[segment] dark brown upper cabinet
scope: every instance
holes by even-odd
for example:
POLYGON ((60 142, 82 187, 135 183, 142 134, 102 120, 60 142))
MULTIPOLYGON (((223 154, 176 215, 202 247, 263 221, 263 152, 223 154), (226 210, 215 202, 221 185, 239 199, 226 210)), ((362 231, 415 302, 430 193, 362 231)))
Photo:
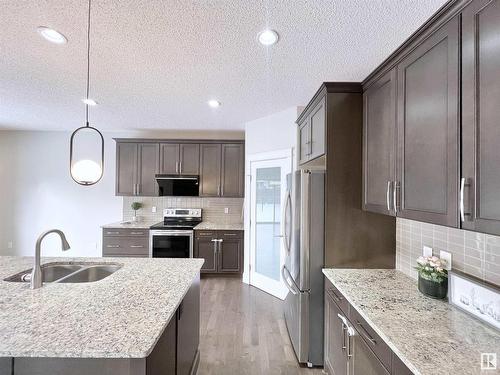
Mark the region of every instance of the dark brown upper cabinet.
POLYGON ((160 174, 179 174, 179 156, 180 144, 165 143, 160 144, 160 174))
POLYGON ((221 195, 221 159, 222 149, 220 144, 200 144, 200 196, 207 197, 216 197, 221 195))
POLYGON ((140 143, 138 146, 138 166, 137 195, 142 196, 158 196, 158 186, 155 177, 159 170, 159 145, 152 143, 140 143))
POLYGON ((200 144, 193 144, 187 143, 185 144, 180 144, 179 157, 179 173, 183 175, 199 175, 200 151, 200 144))
POLYGON ((223 197, 244 197, 244 170, 245 166, 244 157, 244 148, 242 144, 223 144, 222 149, 221 190, 219 194, 223 197))
POLYGON ((307 116, 305 116, 298 124, 299 128, 299 164, 301 165, 305 164, 322 156, 325 154, 326 126, 326 97, 323 97, 314 107, 307 116))
POLYGON ((244 197, 244 143, 240 141, 205 141, 201 144, 190 140, 180 141, 145 139, 116 139, 117 144, 116 165, 116 196, 158 196, 158 189, 155 174, 188 175, 199 175, 200 181, 200 197, 244 197))
POLYGON ((161 143, 160 174, 199 175, 199 155, 200 145, 189 143, 184 144, 168 143, 161 143))
POLYGON ((129 196, 136 195, 137 171, 137 161, 138 149, 136 143, 117 143, 116 150, 116 190, 115 192, 117 196, 129 196))
POLYGON ((398 93, 397 111, 398 115, 398 159, 397 180, 394 187, 396 199, 395 204, 398 216, 405 218, 454 227, 458 226, 458 203, 459 135, 459 18, 455 17, 434 33, 407 56, 397 67, 398 93))
POLYGON ((476 0, 465 8, 462 15, 462 143, 463 147, 462 154, 461 195, 459 195, 461 224, 462 228, 500 235, 500 153, 499 149, 500 139, 500 2, 492 0, 476 0))
POLYGON ((152 143, 117 143, 117 160, 116 195, 121 196, 155 196, 158 194, 155 176, 159 168, 159 145, 152 143))
POLYGON ((363 135, 363 206, 365 210, 395 216, 393 190, 396 172, 396 82, 396 70, 392 69, 365 91, 363 97, 364 114, 363 135))

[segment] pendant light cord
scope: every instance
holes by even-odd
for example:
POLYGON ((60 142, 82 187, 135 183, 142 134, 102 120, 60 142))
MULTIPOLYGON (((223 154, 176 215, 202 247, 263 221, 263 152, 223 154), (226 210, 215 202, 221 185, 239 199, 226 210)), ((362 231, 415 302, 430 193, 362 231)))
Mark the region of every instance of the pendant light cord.
MULTIPOLYGON (((91 17, 91 0, 89 0, 88 3, 88 18, 87 39, 87 76, 86 95, 87 103, 89 98, 90 84, 90 39, 91 17)), ((88 128, 89 124, 89 105, 90 104, 86 103, 86 125, 88 128)))

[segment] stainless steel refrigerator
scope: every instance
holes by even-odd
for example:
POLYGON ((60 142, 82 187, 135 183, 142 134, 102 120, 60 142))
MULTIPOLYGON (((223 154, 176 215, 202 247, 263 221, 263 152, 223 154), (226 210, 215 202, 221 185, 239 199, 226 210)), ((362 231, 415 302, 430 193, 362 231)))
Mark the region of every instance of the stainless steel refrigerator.
POLYGON ((284 313, 286 324, 292 344, 299 362, 312 366, 323 366, 323 327, 324 316, 323 281, 322 268, 324 263, 325 213, 325 172, 300 170, 287 176, 287 196, 283 210, 282 227, 283 240, 286 251, 286 260, 282 270, 282 277, 289 291, 284 303, 284 313))

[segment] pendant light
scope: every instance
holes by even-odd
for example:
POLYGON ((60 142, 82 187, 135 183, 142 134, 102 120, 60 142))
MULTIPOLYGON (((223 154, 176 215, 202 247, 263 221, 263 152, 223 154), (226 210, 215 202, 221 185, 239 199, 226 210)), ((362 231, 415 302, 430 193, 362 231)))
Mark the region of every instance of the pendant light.
POLYGON ((77 129, 72 133, 70 141, 70 173, 73 180, 80 185, 88 186, 93 185, 100 181, 103 175, 104 167, 104 139, 100 131, 95 128, 90 126, 89 119, 89 103, 92 101, 89 99, 90 77, 90 43, 91 9, 91 0, 89 0, 88 5, 87 51, 87 75, 85 107, 85 125, 77 129), (95 158, 89 157, 92 154, 95 158), (97 160, 100 158, 100 164, 97 160))

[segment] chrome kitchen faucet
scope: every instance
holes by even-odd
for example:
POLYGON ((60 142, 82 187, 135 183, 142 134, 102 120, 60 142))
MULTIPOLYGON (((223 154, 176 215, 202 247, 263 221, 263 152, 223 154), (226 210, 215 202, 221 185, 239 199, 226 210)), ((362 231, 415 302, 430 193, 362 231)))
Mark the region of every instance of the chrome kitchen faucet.
POLYGON ((70 249, 70 246, 67 240, 65 234, 61 230, 53 229, 54 230, 49 230, 41 234, 37 240, 36 244, 34 265, 31 276, 31 289, 37 289, 42 287, 42 272, 40 263, 41 253, 41 244, 44 238, 51 233, 55 233, 59 235, 61 239, 62 245, 62 250, 65 251, 70 249))

